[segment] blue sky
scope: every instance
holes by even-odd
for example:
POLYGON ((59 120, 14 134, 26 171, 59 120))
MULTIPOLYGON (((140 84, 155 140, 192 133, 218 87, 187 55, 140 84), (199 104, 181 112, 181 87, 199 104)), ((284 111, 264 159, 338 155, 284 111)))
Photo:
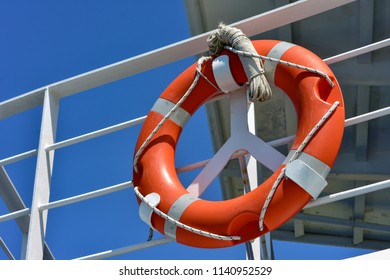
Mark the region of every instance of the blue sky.
MULTIPOLYGON (((55 82, 89 71, 189 38, 190 34, 183 1, 117 1, 87 0, 53 1, 47 0, 29 1, 0 0, 0 102, 55 82)), ((132 189, 127 189, 116 193, 52 210, 49 211, 46 240, 55 257, 59 259, 75 258, 146 241, 149 228, 138 218, 138 207, 132 189)), ((194 57, 183 60, 69 97, 61 99, 57 136, 57 142, 135 118, 146 115, 164 88, 182 71, 195 61, 194 57)), ((132 156, 140 125, 65 148, 56 151, 50 201, 61 199, 128 181, 132 178, 132 156)), ((0 159, 37 148, 42 107, 38 107, 21 114, 0 121, 0 159)), ((171 243, 115 257, 119 259, 245 259, 245 250, 243 245, 222 249, 209 250, 193 248, 174 243, 171 243)), ((213 154, 205 111, 202 107, 187 124, 179 143, 176 160, 178 166, 209 158, 213 154)), ((274 241, 276 259, 341 259, 363 253, 349 249, 288 243, 274 241)), ((27 207, 31 204, 36 156, 5 167, 27 207)), ((0 223, 0 236, 7 244, 16 258, 20 258, 21 238, 20 230, 13 221, 0 223)), ((204 199, 219 199, 221 194, 216 181, 204 195, 204 199)), ((180 177, 184 184, 191 182, 196 172, 190 172, 180 177)), ((0 201, 0 216, 9 212, 0 201)), ((0 249, 0 259, 6 259, 5 254, 0 249)), ((162 237, 155 233, 155 238, 162 237)))

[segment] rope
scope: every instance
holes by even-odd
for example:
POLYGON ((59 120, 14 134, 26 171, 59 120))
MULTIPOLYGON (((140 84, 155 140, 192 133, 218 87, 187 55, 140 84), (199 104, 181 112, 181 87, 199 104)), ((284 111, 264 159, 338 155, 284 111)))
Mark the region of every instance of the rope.
POLYGON ((313 73, 314 73, 321 76, 326 79, 326 80, 332 88, 333 86, 334 88, 334 84, 333 82, 327 74, 323 72, 316 69, 305 66, 298 64, 286 61, 280 59, 276 59, 271 57, 260 55, 256 53, 245 51, 239 50, 225 45, 225 49, 227 49, 236 54, 247 57, 259 58, 265 60, 293 67, 313 73))
POLYGON ((204 236, 209 238, 221 240, 239 240, 242 238, 239 236, 225 236, 212 233, 198 229, 192 227, 180 222, 177 220, 169 216, 160 210, 156 207, 152 206, 149 201, 147 201, 143 195, 139 192, 138 187, 134 187, 134 191, 137 196, 142 202, 146 203, 146 205, 152 209, 154 213, 173 224, 188 231, 192 232, 196 234, 204 236))
MULTIPOLYGON (((292 156, 288 162, 287 165, 293 161, 298 158, 302 151, 310 141, 314 135, 318 130, 324 123, 333 113, 339 105, 339 101, 336 101, 320 120, 312 129, 302 142, 298 148, 292 156)), ((284 167, 275 181, 266 199, 262 208, 259 220, 259 225, 260 231, 263 231, 263 227, 265 215, 270 202, 280 182, 285 176, 285 172, 286 167, 284 167)))
MULTIPOLYGON (((209 36, 207 40, 209 48, 210 55, 215 56, 222 52, 227 45, 246 53, 257 53, 249 38, 239 29, 225 25, 222 23, 218 25, 218 29, 209 36)), ((265 76, 265 73, 262 61, 250 56, 244 56, 240 58, 250 84, 249 95, 249 100, 253 102, 256 101, 265 101, 271 98, 272 94, 271 88, 265 76)))
POLYGON ((153 234, 154 232, 152 228, 150 226, 149 231, 149 235, 147 240, 148 242, 152 240, 153 238, 153 234))

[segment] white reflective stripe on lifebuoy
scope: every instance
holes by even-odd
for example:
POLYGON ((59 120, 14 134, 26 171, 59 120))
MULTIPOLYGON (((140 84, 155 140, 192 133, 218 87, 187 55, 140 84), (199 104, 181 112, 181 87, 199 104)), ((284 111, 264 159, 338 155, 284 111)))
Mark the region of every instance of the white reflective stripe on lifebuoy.
POLYGON ((152 228, 154 229, 153 225, 152 224, 151 219, 153 212, 153 208, 151 207, 155 207, 159 204, 160 200, 160 195, 156 193, 151 193, 147 195, 146 194, 145 199, 150 205, 142 201, 139 208, 139 214, 140 218, 152 228))
POLYGON ((289 163, 288 163, 290 159, 295 152, 294 150, 291 150, 284 163, 286 166, 286 177, 290 179, 296 183, 308 193, 315 199, 318 197, 327 184, 326 178, 330 171, 330 167, 318 159, 306 153, 301 153, 298 158, 289 163))
MULTIPOLYGON (((164 116, 166 116, 172 109, 176 104, 168 100, 161 98, 159 98, 155 103, 152 108, 151 111, 157 112, 164 116)), ((190 118, 191 116, 187 111, 180 107, 168 118, 171 120, 181 127, 184 127, 187 122, 190 118)))
MULTIPOLYGON (((269 57, 276 59, 280 59, 285 52, 292 47, 296 46, 297 45, 291 43, 285 42, 279 42, 271 49, 267 55, 269 57)), ((277 62, 273 62, 266 60, 265 59, 264 64, 265 74, 268 81, 274 84, 275 84, 274 78, 277 65, 277 62)))
MULTIPOLYGON (((170 217, 176 220, 179 220, 186 208, 195 201, 200 199, 189 194, 184 194, 175 201, 170 208, 167 214, 170 217)), ((164 234, 174 239, 176 239, 176 234, 177 226, 171 222, 167 220, 165 220, 164 229, 164 234)))
POLYGON ((213 60, 212 65, 213 72, 215 80, 218 86, 224 93, 228 93, 236 90, 240 88, 240 85, 237 84, 231 72, 229 61, 229 56, 225 55, 221 55, 213 60))

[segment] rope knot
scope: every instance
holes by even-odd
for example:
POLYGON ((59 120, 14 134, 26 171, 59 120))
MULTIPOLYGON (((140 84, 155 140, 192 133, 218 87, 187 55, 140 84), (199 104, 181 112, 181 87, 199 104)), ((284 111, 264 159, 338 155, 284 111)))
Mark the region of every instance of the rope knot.
MULTIPOLYGON (((209 48, 210 55, 214 56, 219 54, 228 46, 240 51, 248 52, 256 55, 257 53, 250 40, 240 29, 220 23, 217 30, 210 35, 207 40, 209 48)), ((240 56, 241 61, 250 84, 249 99, 253 102, 256 100, 261 101, 265 101, 271 98, 272 94, 271 88, 265 76, 265 73, 262 61, 253 57, 247 56, 240 56)))

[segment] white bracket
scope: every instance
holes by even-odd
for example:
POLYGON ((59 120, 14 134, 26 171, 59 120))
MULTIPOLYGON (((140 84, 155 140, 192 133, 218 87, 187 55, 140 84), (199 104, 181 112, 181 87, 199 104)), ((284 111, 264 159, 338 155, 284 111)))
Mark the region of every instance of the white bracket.
POLYGON ((151 219, 153 212, 153 207, 157 207, 157 206, 160 202, 160 195, 156 193, 151 193, 147 195, 146 194, 145 199, 148 203, 146 203, 142 201, 140 206, 139 209, 139 215, 142 221, 143 221, 149 225, 153 230, 155 230, 152 224, 151 219))
POLYGON ((222 146, 194 180, 186 190, 193 195, 199 197, 207 188, 223 169, 234 154, 239 151, 246 151, 256 159, 260 163, 272 171, 276 171, 285 159, 284 155, 256 136, 249 131, 248 126, 247 114, 250 103, 247 98, 247 86, 229 94, 230 96, 231 136, 222 146))

